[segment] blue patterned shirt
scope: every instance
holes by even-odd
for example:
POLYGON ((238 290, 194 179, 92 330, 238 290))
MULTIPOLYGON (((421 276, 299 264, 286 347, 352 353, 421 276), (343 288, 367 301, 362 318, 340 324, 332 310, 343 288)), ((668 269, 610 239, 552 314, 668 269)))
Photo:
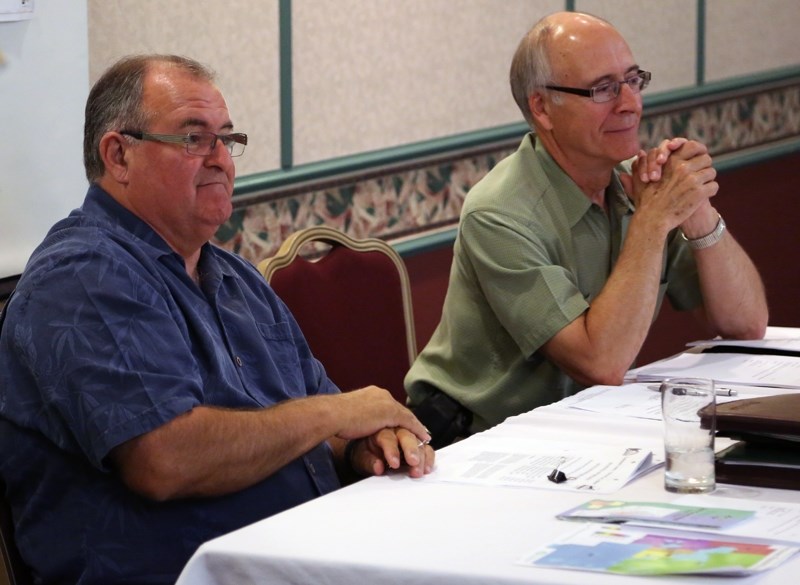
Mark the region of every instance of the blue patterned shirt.
POLYGON ((338 488, 329 445, 324 443, 255 486, 230 495, 156 503, 138 495, 124 486, 110 463, 109 452, 121 443, 157 428, 200 404, 231 408, 263 408, 288 399, 338 391, 311 353, 294 319, 254 267, 240 257, 207 244, 199 259, 200 287, 188 276, 183 260, 152 229, 98 187, 91 186, 82 207, 54 226, 33 254, 9 303, 0 338, 0 469, 15 519, 17 542, 23 556, 45 583, 172 583, 200 543, 338 488))

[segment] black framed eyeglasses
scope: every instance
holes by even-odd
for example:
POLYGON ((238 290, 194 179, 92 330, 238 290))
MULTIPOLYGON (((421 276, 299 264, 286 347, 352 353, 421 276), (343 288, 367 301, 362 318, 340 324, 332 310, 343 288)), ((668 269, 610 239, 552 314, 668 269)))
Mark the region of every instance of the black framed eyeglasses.
POLYGON ((129 136, 135 139, 167 143, 184 144, 188 154, 200 156, 207 156, 213 153, 218 139, 233 157, 240 156, 244 151, 248 141, 247 134, 242 133, 218 134, 210 132, 191 132, 185 135, 155 134, 131 130, 121 130, 120 134, 129 136))
POLYGON ((596 103, 604 103, 615 99, 619 94, 624 83, 631 89, 633 93, 639 93, 647 87, 651 79, 651 73, 640 69, 635 75, 627 78, 622 81, 612 81, 599 84, 588 89, 577 88, 549 85, 544 86, 548 89, 561 92, 569 93, 590 98, 596 103))

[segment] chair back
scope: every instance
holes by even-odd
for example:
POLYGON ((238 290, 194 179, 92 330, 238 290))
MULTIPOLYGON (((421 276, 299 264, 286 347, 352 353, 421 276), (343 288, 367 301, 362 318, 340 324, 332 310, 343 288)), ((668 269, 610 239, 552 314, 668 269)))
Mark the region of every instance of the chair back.
POLYGON ((0 566, 0 585, 32 585, 33 579, 29 568, 23 561, 16 547, 14 536, 14 527, 10 508, 5 498, 5 485, 0 480, 0 557, 2 557, 2 566, 0 566))
POLYGON ((401 257, 389 244, 376 238, 356 239, 328 226, 316 226, 298 231, 285 240, 276 255, 261 262, 258 267, 277 294, 288 306, 304 334, 315 357, 321 361, 330 377, 343 392, 373 384, 388 389, 398 401, 405 403, 406 397, 403 380, 417 354, 410 286, 406 269, 401 257), (331 247, 324 256, 314 258, 314 251, 320 254, 319 242, 331 247), (315 246, 308 246, 301 255, 301 248, 315 242, 315 246))

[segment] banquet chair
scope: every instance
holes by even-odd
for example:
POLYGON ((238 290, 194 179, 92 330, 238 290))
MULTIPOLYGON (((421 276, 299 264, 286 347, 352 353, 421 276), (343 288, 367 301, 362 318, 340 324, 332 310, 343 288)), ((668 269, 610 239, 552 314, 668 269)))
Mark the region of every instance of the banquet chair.
POLYGON ((400 403, 406 401, 403 379, 417 353, 409 279, 402 258, 389 244, 377 238, 357 239, 328 226, 316 226, 297 231, 285 240, 276 254, 258 264, 258 268, 295 317, 314 355, 323 365, 331 380, 343 391, 374 385, 386 388, 400 403))
POLYGON ((25 565, 20 556, 15 544, 13 523, 10 508, 5 498, 5 485, 0 481, 0 555, 2 559, 2 566, 0 566, 0 585, 32 585, 33 579, 29 568, 25 565))

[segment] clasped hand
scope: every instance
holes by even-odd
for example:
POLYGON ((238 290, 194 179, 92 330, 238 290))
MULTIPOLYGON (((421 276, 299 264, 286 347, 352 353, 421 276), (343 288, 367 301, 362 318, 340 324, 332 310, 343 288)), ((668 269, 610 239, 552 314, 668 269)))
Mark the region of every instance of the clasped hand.
POLYGON ((623 186, 639 210, 650 215, 667 230, 680 226, 695 224, 705 225, 716 220, 716 215, 710 204, 710 200, 718 191, 719 187, 715 180, 716 173, 706 147, 701 143, 683 138, 676 138, 662 141, 659 146, 648 151, 641 151, 634 162, 631 175, 621 175, 623 186))
POLYGON ((349 463, 358 475, 382 475, 390 469, 396 470, 406 467, 410 477, 419 478, 432 471, 435 457, 434 449, 425 442, 417 438, 414 434, 403 428, 384 428, 372 435, 358 440, 352 451, 349 463))
POLYGON ((431 438, 427 430, 411 411, 395 400, 388 391, 374 386, 343 393, 338 397, 346 422, 336 436, 354 442, 348 450, 348 463, 358 475, 381 475, 392 469, 396 470, 406 467, 411 477, 422 477, 433 469, 434 451, 428 444, 431 438))

